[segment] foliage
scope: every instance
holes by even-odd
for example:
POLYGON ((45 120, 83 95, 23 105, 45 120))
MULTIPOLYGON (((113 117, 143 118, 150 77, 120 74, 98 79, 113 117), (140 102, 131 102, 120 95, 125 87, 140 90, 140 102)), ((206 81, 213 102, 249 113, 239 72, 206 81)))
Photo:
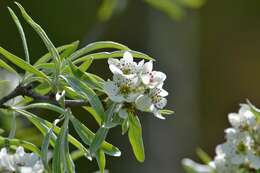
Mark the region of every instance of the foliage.
MULTIPOLYGON (((122 134, 128 133, 129 140, 138 161, 143 162, 145 157, 142 135, 141 124, 137 115, 137 111, 131 107, 131 111, 127 111, 127 118, 121 118, 118 111, 123 109, 125 105, 134 104, 134 103, 115 102, 110 97, 110 93, 104 90, 105 80, 98 76, 89 72, 88 69, 92 64, 100 59, 119 58, 125 56, 126 52, 135 58, 150 60, 146 65, 151 65, 153 59, 149 56, 140 52, 134 51, 124 45, 110 41, 101 41, 92 43, 77 50, 79 43, 78 41, 59 47, 55 47, 41 26, 36 23, 19 3, 15 3, 19 8, 24 19, 35 31, 40 37, 48 50, 48 52, 32 64, 24 31, 20 22, 14 11, 10 7, 8 9, 18 29, 22 39, 26 60, 15 55, 2 47, 0 47, 0 53, 2 56, 0 60, 0 66, 8 71, 17 75, 20 80, 19 85, 9 94, 0 99, 0 110, 12 116, 12 128, 8 137, 0 136, 0 144, 6 146, 11 149, 21 147, 36 154, 40 157, 46 172, 52 172, 59 173, 64 172, 73 173, 76 169, 73 161, 80 157, 84 157, 90 160, 94 158, 97 160, 101 173, 105 172, 106 156, 120 157, 121 152, 117 147, 106 141, 106 137, 110 129, 117 126, 122 126, 122 134), (23 116, 37 128, 42 133, 43 137, 40 147, 28 141, 15 138, 16 126, 16 119, 18 115, 23 116), (73 107, 83 107, 89 115, 94 117, 100 127, 95 133, 90 129, 75 116, 71 109, 73 107), (46 118, 42 118, 31 110, 46 110, 55 112, 59 116, 49 122, 46 118), (77 137, 70 135, 69 123, 73 126, 78 135, 77 137), (14 65, 25 71, 24 74, 19 74, 13 66, 14 65), (22 96, 18 102, 9 102, 19 96, 22 96), (53 151, 53 157, 50 159, 48 155, 49 151, 53 151), (70 150, 72 144, 76 150, 70 150)), ((154 106, 150 111, 161 117, 164 114, 172 114, 173 112, 169 110, 158 109, 151 103, 150 106, 154 106)), ((162 98, 166 105, 165 98, 155 95, 158 102, 162 98)), ((158 77, 156 72, 151 71, 152 77, 158 77)), ((9 81, 2 80, 0 85, 9 81)), ((22 149, 18 148, 17 153, 22 149)), ((146 87, 145 86, 138 84, 142 87, 146 87)), ((4 148, 2 151, 7 152, 4 148)), ((162 83, 158 83, 162 87, 162 83)))

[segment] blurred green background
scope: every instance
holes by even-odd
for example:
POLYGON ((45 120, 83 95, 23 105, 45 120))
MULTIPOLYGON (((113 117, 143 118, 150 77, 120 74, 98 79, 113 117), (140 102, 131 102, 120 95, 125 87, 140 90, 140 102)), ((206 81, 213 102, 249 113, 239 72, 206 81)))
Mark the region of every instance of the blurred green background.
MULTIPOLYGON (((168 106, 176 112, 174 116, 170 117, 165 121, 161 121, 149 115, 141 115, 146 153, 146 161, 142 164, 138 163, 131 152, 131 148, 128 143, 127 136, 121 136, 120 129, 112 130, 108 139, 122 150, 122 158, 108 158, 108 167, 112 173, 174 173, 183 173, 180 162, 183 157, 195 158, 195 149, 199 146, 213 155, 215 145, 222 142, 224 137, 224 128, 228 127, 227 114, 238 110, 239 103, 243 103, 247 97, 256 105, 260 105, 260 97, 258 75, 260 71, 260 1, 256 0, 210 0, 201 8, 196 10, 189 7, 200 7, 200 3, 180 7, 176 6, 170 7, 168 3, 163 9, 168 15, 157 10, 159 6, 168 0, 156 0, 160 4, 150 6, 142 0, 120 0, 112 17, 109 10, 100 10, 103 2, 96 0, 79 0, 75 1, 61 0, 21 0, 20 2, 34 19, 43 27, 56 46, 62 45, 79 39, 82 46, 93 41, 104 40, 110 40, 120 42, 127 45, 131 48, 149 54, 158 60, 155 68, 168 74, 165 86, 170 93, 168 106)), ((7 10, 7 6, 15 7, 12 1, 0 0, 0 46, 22 57, 23 53, 22 44, 17 30, 7 10)), ((35 60, 46 52, 44 45, 34 31, 23 22, 27 37, 30 51, 35 60)), ((77 162, 78 172, 86 173, 96 171, 98 167, 83 158, 77 162)), ((99 61, 90 70, 106 78, 111 77, 105 61, 99 61)), ((80 119, 84 121, 94 129, 98 128, 93 120, 84 115, 82 110, 74 110, 80 119)), ((110 3, 115 3, 115 0, 111 0, 110 3)), ((45 112, 41 114, 49 114, 45 112)))

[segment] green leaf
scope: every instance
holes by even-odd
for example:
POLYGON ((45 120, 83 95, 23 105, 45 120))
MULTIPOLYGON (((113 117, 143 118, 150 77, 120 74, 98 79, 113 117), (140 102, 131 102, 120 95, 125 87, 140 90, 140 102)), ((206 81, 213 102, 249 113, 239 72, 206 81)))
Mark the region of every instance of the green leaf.
MULTIPOLYGON (((86 145, 90 145, 92 142, 95 136, 96 135, 83 124, 73 116, 70 117, 74 128, 82 140, 86 145)), ((105 153, 110 155, 112 156, 119 157, 121 154, 120 150, 112 145, 104 141, 101 145, 101 147, 100 147, 105 153)))
POLYGON ((111 122, 112 118, 113 114, 114 116, 115 104, 112 104, 106 112, 105 121, 104 119, 104 124, 102 125, 101 126, 96 133, 95 137, 92 142, 89 149, 90 153, 93 154, 99 149, 104 140, 105 140, 108 133, 109 129, 110 128, 106 127, 106 124, 111 122))
POLYGON ((203 162, 205 164, 207 164, 212 161, 212 159, 205 151, 200 148, 197 148, 196 152, 198 156, 203 162))
POLYGON ((49 129, 47 133, 44 137, 41 148, 42 160, 46 170, 48 170, 50 173, 50 167, 49 169, 48 161, 49 145, 53 135, 56 139, 56 137, 53 131, 55 126, 57 126, 55 125, 61 121, 61 119, 56 119, 53 124, 53 126, 49 129))
POLYGON ((9 145, 22 146, 26 149, 27 149, 39 155, 40 155, 40 150, 33 144, 27 141, 16 139, 11 139, 5 138, 0 136, 0 145, 6 145, 7 141, 9 144, 9 145))
POLYGON ((82 107, 89 112, 94 118, 99 125, 100 127, 102 120, 102 118, 98 115, 100 114, 96 114, 98 113, 91 107, 82 107))
POLYGON ((100 171, 100 173, 104 173, 105 171, 106 161, 105 154, 102 150, 98 150, 96 154, 96 159, 98 163, 100 171))
POLYGON ((72 53, 76 51, 79 45, 79 41, 76 41, 72 43, 71 46, 63 51, 60 56, 62 58, 60 59, 65 59, 69 57, 72 53))
POLYGON ((143 162, 145 159, 145 155, 143 142, 142 135, 142 128, 139 120, 138 117, 133 115, 134 114, 129 114, 129 124, 128 137, 132 147, 133 151, 135 155, 135 156, 139 162, 143 162))
POLYGON ((50 80, 45 74, 38 70, 34 67, 23 60, 15 55, 14 55, 6 50, 4 48, 0 47, 0 54, 2 54, 7 59, 19 67, 25 70, 26 71, 30 72, 36 75, 37 76, 47 79, 49 82, 50 80))
POLYGON ((63 78, 70 86, 73 89, 79 93, 81 93, 84 98, 88 100, 90 104, 95 110, 103 120, 105 118, 105 114, 103 106, 97 95, 93 90, 80 80, 74 77, 63 77, 63 78))
MULTIPOLYGON (((43 135, 46 135, 50 128, 53 126, 52 123, 48 122, 48 121, 41 118, 27 111, 16 108, 13 108, 13 110, 23 115, 38 128, 43 135)), ((68 138, 69 142, 84 153, 86 154, 84 155, 88 157, 88 159, 92 159, 89 156, 89 151, 76 139, 73 136, 69 135, 68 138)), ((55 126, 54 131, 57 134, 59 134, 60 130, 60 128, 55 126)), ((55 142, 56 138, 55 139, 53 134, 51 142, 52 146, 55 142)))
POLYGON ((63 169, 62 168, 66 171, 63 172, 74 173, 75 171, 75 167, 73 162, 69 153, 69 148, 67 140, 68 136, 68 128, 70 112, 68 109, 65 115, 65 119, 62 127, 58 136, 54 150, 53 165, 53 172, 59 172, 63 169))
POLYGON ((22 40, 24 50, 27 63, 30 64, 30 58, 28 48, 26 39, 25 34, 23 30, 23 28, 18 18, 11 8, 8 7, 9 13, 11 14, 12 18, 14 21, 17 27, 22 40))
POLYGON ((39 25, 30 17, 22 6, 22 5, 17 2, 15 2, 16 4, 19 8, 22 14, 22 15, 26 21, 37 33, 41 38, 49 51, 50 51, 52 55, 57 62, 59 62, 59 54, 57 50, 53 44, 50 40, 45 32, 41 27, 40 25, 39 25))
POLYGON ((131 50, 128 47, 122 44, 110 41, 98 41, 100 42, 95 42, 87 45, 84 47, 73 53, 70 57, 71 60, 75 60, 77 58, 90 52, 95 51, 101 49, 112 49, 127 50, 131 50))
POLYGON ((91 58, 87 60, 79 66, 79 69, 83 72, 87 71, 91 64, 92 64, 93 60, 93 58, 91 58))
MULTIPOLYGON (((123 54, 126 52, 124 51, 116 51, 112 52, 107 52, 95 53, 84 56, 79 58, 72 62, 75 64, 77 64, 85 61, 91 58, 93 58, 93 60, 100 59, 117 58, 123 57, 123 54)), ((135 58, 139 58, 149 60, 154 60, 154 59, 147 55, 140 52, 129 50, 128 50, 133 56, 135 58)))
POLYGON ((163 115, 170 115, 175 113, 175 112, 171 110, 163 109, 164 110, 160 110, 160 113, 163 115))
POLYGON ((125 118, 122 124, 122 135, 123 135, 128 131, 129 127, 129 121, 127 117, 126 120, 125 118))
POLYGON ((34 103, 18 108, 21 109, 25 109, 23 110, 28 109, 45 109, 50 110, 56 112, 60 114, 64 114, 64 110, 60 107, 49 103, 34 103))
POLYGON ((62 161, 63 157, 62 159, 62 154, 60 153, 64 152, 64 146, 61 145, 62 141, 62 136, 64 132, 64 130, 63 125, 56 141, 56 143, 54 149, 52 163, 52 172, 59 173, 65 172, 63 168, 65 167, 64 163, 62 161))
MULTIPOLYGON (((52 54, 49 52, 47 53, 37 60, 34 65, 40 65, 40 64, 49 62, 52 57, 52 54)), ((60 53, 68 49, 70 49, 75 46, 74 43, 76 42, 73 42, 73 43, 61 46, 57 48, 56 48, 58 52, 59 53, 60 53)))
POLYGON ((179 20, 182 19, 185 14, 185 13, 184 9, 180 8, 182 7, 174 1, 172 0, 159 0, 161 1, 155 0, 144 0, 147 4, 163 12, 171 18, 175 20, 179 20))
POLYGON ((20 75, 10 66, 2 60, 0 58, 0 67, 1 67, 12 73, 14 73, 18 76, 20 75))

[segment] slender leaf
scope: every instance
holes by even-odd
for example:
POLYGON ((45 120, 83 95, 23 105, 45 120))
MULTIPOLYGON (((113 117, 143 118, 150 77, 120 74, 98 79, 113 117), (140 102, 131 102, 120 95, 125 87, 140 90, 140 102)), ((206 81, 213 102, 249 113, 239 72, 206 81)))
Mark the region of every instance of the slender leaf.
POLYGON ((143 142, 142 137, 142 128, 139 120, 138 117, 131 114, 129 114, 129 127, 128 134, 129 140, 131 144, 133 151, 135 155, 135 156, 139 162, 143 162, 145 159, 145 155, 143 142))
POLYGON ((96 42, 89 44, 86 46, 73 53, 70 58, 72 60, 74 60, 79 57, 93 51, 100 49, 112 49, 127 50, 131 50, 128 47, 119 43, 114 42, 110 41, 98 41, 100 42, 96 42))
POLYGON ((100 171, 100 173, 104 173, 105 171, 106 161, 105 154, 102 150, 98 150, 96 154, 96 159, 98 163, 100 171))
POLYGON ((52 55, 57 62, 59 61, 59 54, 57 50, 53 44, 50 40, 45 32, 41 27, 40 25, 39 25, 30 17, 22 6, 22 5, 17 2, 15 2, 16 4, 19 8, 22 14, 22 15, 26 21, 37 33, 41 38, 49 51, 50 51, 52 55))
POLYGON ((165 109, 161 110, 160 109, 160 113, 163 115, 169 115, 174 114, 174 111, 165 109))
POLYGON ((2 60, 0 58, 0 67, 1 67, 8 71, 12 73, 14 73, 18 76, 20 75, 10 66, 2 60))
MULTIPOLYGON (((49 51, 48 53, 44 55, 37 60, 34 65, 38 65, 40 64, 49 62, 52 57, 52 55, 49 51)), ((63 51, 67 50, 68 49, 72 49, 70 48, 75 46, 74 43, 73 41, 73 43, 61 46, 57 48, 56 48, 59 54, 60 53, 63 51)))
POLYGON ((18 18, 11 8, 8 7, 9 12, 11 15, 17 27, 22 40, 24 50, 27 63, 30 64, 30 58, 28 48, 26 39, 25 34, 23 30, 23 28, 18 18))
MULTIPOLYGON (((15 108, 13 108, 14 110, 22 115, 23 115, 31 122, 40 130, 42 134, 46 135, 49 130, 52 126, 52 123, 49 122, 27 111, 15 108)), ((88 159, 92 159, 89 156, 89 151, 76 139, 73 136, 69 135, 68 138, 69 142, 84 153, 86 154, 84 155, 88 157, 88 159)), ((55 127, 54 130, 55 133, 59 135, 60 129, 59 127, 55 127)), ((56 138, 52 137, 51 144, 53 145, 55 142, 56 138)))
POLYGON ((67 140, 68 136, 68 131, 69 117, 68 112, 66 112, 65 119, 62 127, 61 128, 55 147, 54 151, 53 164, 53 172, 60 172, 63 167, 65 171, 63 172, 74 173, 75 171, 75 167, 73 162, 69 153, 69 148, 67 140))
POLYGON ((72 77, 63 77, 63 78, 70 86, 72 88, 79 93, 81 93, 84 97, 84 98, 88 100, 91 105, 100 116, 103 120, 105 118, 105 114, 103 106, 99 98, 93 90, 80 80, 76 78, 72 77))
POLYGON ((212 159, 205 151, 200 148, 197 148, 196 152, 198 156, 203 162, 205 164, 209 164, 212 160, 212 159))
POLYGON ((83 72, 87 71, 91 64, 92 64, 93 60, 93 58, 91 58, 87 60, 79 66, 79 69, 83 72))
POLYGON ((0 47, 0 54, 1 54, 7 59, 16 65, 24 70, 32 73, 36 75, 37 76, 47 79, 49 82, 50 80, 45 74, 38 70, 34 67, 23 60, 15 55, 14 55, 6 50, 4 48, 0 47))
POLYGON ((33 144, 27 141, 16 139, 11 139, 5 138, 0 136, 0 145, 5 145, 7 141, 10 144, 8 145, 22 146, 27 149, 39 155, 40 155, 40 150, 33 144))
POLYGON ((115 104, 112 104, 106 112, 106 116, 104 122, 104 124, 100 127, 96 133, 95 137, 92 142, 89 149, 91 154, 94 154, 100 147, 104 140, 105 140, 108 133, 109 129, 110 128, 106 127, 106 124, 111 122, 113 114, 114 114, 115 104))
MULTIPOLYGON (((96 135, 83 124, 73 116, 71 116, 71 121, 73 125, 73 126, 82 140, 86 145, 90 145, 92 142, 95 136, 96 135)), ((112 156, 119 157, 121 154, 120 150, 112 145, 104 141, 101 145, 101 149, 107 154, 111 155, 112 156)))
POLYGON ((99 125, 101 125, 102 119, 99 115, 100 114, 96 114, 98 113, 91 107, 82 107, 86 110, 92 115, 99 125))
POLYGON ((72 43, 71 46, 63 51, 60 56, 62 58, 60 59, 65 59, 69 57, 71 54, 77 50, 79 43, 79 41, 76 41, 72 43))
MULTIPOLYGON (((123 57, 123 54, 126 52, 124 51, 116 51, 112 52, 107 52, 95 53, 84 56, 79 58, 72 62, 75 64, 77 64, 85 61, 91 58, 93 58, 93 60, 101 59, 116 58, 123 57)), ((140 58, 148 60, 154 60, 154 59, 147 55, 140 52, 134 51, 129 50, 129 51, 133 56, 135 58, 140 58)))

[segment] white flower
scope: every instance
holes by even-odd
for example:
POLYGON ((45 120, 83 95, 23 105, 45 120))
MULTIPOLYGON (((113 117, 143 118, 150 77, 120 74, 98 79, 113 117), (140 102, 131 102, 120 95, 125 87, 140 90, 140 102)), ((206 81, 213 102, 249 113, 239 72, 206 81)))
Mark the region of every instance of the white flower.
POLYGON ((115 74, 127 75, 134 74, 136 75, 139 71, 143 65, 144 61, 145 60, 140 61, 137 65, 137 63, 133 61, 133 58, 131 53, 126 51, 123 56, 120 60, 112 58, 109 58, 108 61, 109 67, 112 73, 115 74))
POLYGON ((113 79, 113 81, 108 81, 104 83, 104 89, 112 101, 119 103, 124 102, 134 102, 135 100, 140 94, 137 90, 138 84, 139 86, 139 81, 138 77, 132 76, 126 76, 119 74, 114 74, 113 79))
POLYGON ((15 171, 15 169, 13 159, 11 159, 7 152, 7 149, 6 148, 2 148, 0 152, 0 172, 11 172, 15 171))
POLYGON ((36 154, 32 153, 26 153, 23 148, 24 147, 19 147, 16 149, 16 153, 13 155, 13 159, 18 171, 21 173, 42 173, 44 171, 44 167, 42 162, 36 154))
POLYGON ((16 149, 16 153, 12 154, 10 154, 8 153, 6 148, 2 148, 0 152, 0 172, 11 173, 11 172, 28 173, 41 173, 44 171, 44 167, 42 162, 38 156, 36 154, 32 153, 25 153, 23 147, 19 147, 16 149))
POLYGON ((256 125, 256 120, 255 116, 250 110, 247 105, 242 105, 238 113, 230 113, 228 116, 229 121, 231 125, 235 128, 243 128, 252 127, 256 125))
POLYGON ((166 75, 164 73, 157 71, 153 71, 153 62, 151 61, 144 63, 142 70, 141 68, 141 72, 140 76, 144 85, 148 86, 150 88, 154 88, 158 86, 163 84, 164 80, 166 79, 166 75))
POLYGON ((145 111, 154 113, 155 116, 161 119, 166 119, 161 115, 160 110, 161 109, 162 109, 166 106, 167 102, 167 98, 163 98, 168 95, 168 92, 163 89, 161 85, 159 88, 154 88, 149 90, 148 93, 143 94, 138 97, 135 102, 136 106, 136 108, 142 111, 145 111))

